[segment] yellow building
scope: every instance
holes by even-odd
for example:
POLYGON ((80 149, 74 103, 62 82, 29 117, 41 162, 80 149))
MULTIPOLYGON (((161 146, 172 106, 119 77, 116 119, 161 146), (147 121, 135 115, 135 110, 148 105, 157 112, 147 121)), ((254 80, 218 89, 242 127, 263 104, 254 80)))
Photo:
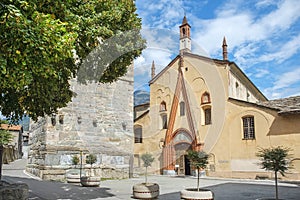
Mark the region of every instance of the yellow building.
POLYGON ((227 45, 224 37, 223 42, 223 60, 213 59, 191 53, 190 27, 185 16, 180 27, 180 53, 159 73, 155 75, 155 65, 152 66, 152 79, 149 83, 150 87, 150 103, 135 107, 135 113, 134 130, 135 134, 134 157, 134 166, 136 170, 143 166, 139 156, 147 152, 153 154, 155 158, 152 168, 154 173, 170 175, 176 174, 183 175, 193 174, 186 156, 187 149, 204 150, 211 155, 208 169, 206 171, 208 176, 251 178, 263 176, 271 176, 271 172, 267 173, 258 166, 259 159, 255 155, 260 147, 264 148, 276 146, 288 147, 292 149, 294 167, 287 173, 287 178, 300 180, 300 96, 269 101, 247 77, 234 62, 229 61, 227 55, 227 45))

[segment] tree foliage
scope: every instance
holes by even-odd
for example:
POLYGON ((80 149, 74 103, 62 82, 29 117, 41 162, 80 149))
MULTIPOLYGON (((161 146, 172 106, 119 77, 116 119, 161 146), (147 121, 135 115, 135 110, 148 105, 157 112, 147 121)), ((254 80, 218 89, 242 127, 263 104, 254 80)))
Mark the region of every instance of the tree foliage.
POLYGON ((96 163, 97 159, 97 158, 94 154, 90 154, 86 156, 86 163, 91 165, 95 163, 96 163))
POLYGON ((255 154, 260 158, 260 162, 259 164, 263 170, 264 169, 269 170, 274 172, 275 174, 275 185, 276 199, 278 199, 278 179, 277 175, 278 171, 284 177, 285 173, 289 168, 290 161, 288 160, 290 156, 289 153, 290 150, 291 149, 279 146, 278 147, 264 148, 259 149, 259 151, 255 154))
POLYGON ((75 168, 76 166, 79 162, 80 160, 78 156, 77 155, 73 155, 72 158, 72 164, 75 165, 75 168))
POLYGON ((201 190, 200 189, 199 187, 200 173, 200 169, 205 169, 208 163, 209 155, 205 151, 201 151, 189 150, 187 156, 187 157, 190 161, 191 166, 195 167, 197 170, 197 191, 201 190))
POLYGON ((143 154, 142 153, 141 158, 144 164, 144 167, 148 167, 151 166, 151 165, 154 160, 154 156, 153 158, 152 154, 148 153, 144 153, 146 154, 143 154))
POLYGON ((289 153, 290 149, 279 146, 278 147, 268 148, 261 148, 256 155, 259 157, 260 157, 260 166, 264 169, 276 172, 279 172, 283 177, 285 174, 285 173, 289 168, 289 159, 288 161, 289 153))
POLYGON ((154 158, 152 154, 148 153, 145 153, 141 155, 141 158, 144 164, 145 169, 146 167, 145 178, 145 184, 147 184, 147 168, 151 166, 153 161, 154 161, 154 158))
POLYGON ((10 143, 13 139, 13 135, 8 131, 3 129, 0 129, 0 146, 6 145, 10 143))
POLYGON ((0 110, 4 116, 15 121, 22 117, 25 112, 35 120, 40 116, 49 115, 56 112, 58 108, 64 107, 72 99, 73 93, 70 89, 69 80, 77 76, 82 82, 94 80, 102 82, 112 82, 127 72, 127 67, 141 52, 145 46, 145 42, 140 35, 141 21, 135 13, 136 9, 133 0, 92 0, 86 1, 72 0, 62 1, 48 0, 44 1, 32 0, 5 0, 0 2, 0 94, 0 110))
POLYGON ((187 156, 190 161, 190 164, 198 169, 205 169, 208 163, 208 160, 209 156, 206 152, 202 151, 197 151, 189 150, 187 156))

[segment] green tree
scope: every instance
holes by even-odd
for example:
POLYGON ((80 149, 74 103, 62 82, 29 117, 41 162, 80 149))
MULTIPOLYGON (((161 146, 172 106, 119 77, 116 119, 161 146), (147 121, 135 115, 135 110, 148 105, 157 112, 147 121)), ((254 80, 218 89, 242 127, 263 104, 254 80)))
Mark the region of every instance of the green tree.
POLYGON ((77 155, 73 155, 72 158, 72 163, 75 167, 76 169, 76 166, 79 162, 80 160, 78 156, 77 155))
POLYGON ((145 170, 146 168, 145 177, 145 184, 147 184, 147 168, 151 166, 151 165, 154 160, 154 159, 153 155, 149 153, 144 153, 146 154, 142 154, 141 157, 142 160, 144 164, 145 170))
MULTIPOLYGON (((13 135, 8 131, 0 128, 0 181, 2 178, 2 166, 3 162, 2 164, 3 152, 3 146, 9 144, 10 140, 11 142, 13 138, 13 135)), ((1 120, 0 122, 0 127, 1 125, 1 120)))
POLYGON ((259 149, 259 150, 256 154, 256 156, 260 157, 260 161, 262 161, 258 164, 260 165, 262 169, 273 171, 275 174, 275 183, 276 199, 278 200, 278 172, 283 176, 284 176, 286 171, 289 169, 289 165, 290 163, 288 159, 290 155, 289 154, 290 149, 279 146, 278 147, 264 148, 259 149))
POLYGON ((95 162, 96 164, 97 159, 96 155, 92 154, 90 154, 86 156, 86 163, 89 164, 90 164, 90 175, 91 177, 92 170, 92 166, 95 162))
POLYGON ((76 76, 82 83, 89 81, 112 82, 127 72, 127 67, 135 58, 141 54, 141 50, 145 47, 145 42, 140 36, 141 20, 137 15, 134 0, 96 0, 82 1, 74 0, 62 1, 49 0, 45 1, 33 0, 3 0, 0 4, 0 105, 1 114, 8 118, 17 121, 26 112, 34 121, 40 116, 49 115, 56 112, 58 108, 64 107, 71 99, 74 94, 70 89, 69 80, 76 76))
POLYGON ((187 156, 187 157, 190 161, 191 166, 195 167, 197 170, 197 175, 198 173, 197 180, 197 191, 201 190, 200 189, 199 185, 200 175, 200 169, 205 169, 208 163, 209 156, 206 152, 202 151, 189 150, 187 156))

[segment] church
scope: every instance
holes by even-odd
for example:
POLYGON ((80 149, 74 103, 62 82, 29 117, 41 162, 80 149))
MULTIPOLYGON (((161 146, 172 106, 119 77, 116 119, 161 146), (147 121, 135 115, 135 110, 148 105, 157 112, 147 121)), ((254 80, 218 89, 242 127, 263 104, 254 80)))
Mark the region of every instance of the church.
POLYGON ((259 159, 256 154, 260 148, 265 148, 281 146, 290 148, 293 160, 293 168, 288 171, 285 179, 300 180, 300 96, 291 97, 283 99, 269 100, 263 94, 244 73, 235 62, 228 60, 227 43, 224 36, 222 47, 223 59, 214 59, 192 53, 191 28, 185 16, 180 27, 179 54, 159 73, 155 75, 155 63, 152 64, 152 76, 149 82, 150 90, 150 102, 145 104, 135 106, 134 113, 134 167, 136 174, 143 166, 140 158, 143 153, 151 153, 155 158, 151 168, 153 173, 167 175, 194 175, 187 156, 187 150, 203 150, 210 154, 208 167, 204 172, 208 176, 239 178, 273 177, 272 172, 267 172, 258 165, 259 159))

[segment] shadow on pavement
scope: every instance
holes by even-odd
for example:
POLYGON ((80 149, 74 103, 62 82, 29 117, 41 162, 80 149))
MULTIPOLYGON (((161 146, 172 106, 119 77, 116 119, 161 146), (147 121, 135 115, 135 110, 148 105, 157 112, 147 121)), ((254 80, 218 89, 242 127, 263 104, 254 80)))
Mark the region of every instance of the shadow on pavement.
POLYGON ((44 200, 65 199, 80 200, 87 199, 106 198, 116 196, 109 192, 110 188, 101 187, 83 187, 79 185, 76 185, 65 183, 50 181, 40 181, 35 179, 25 178, 21 178, 9 176, 3 176, 3 180, 10 182, 19 183, 24 183, 28 184, 29 188, 29 198, 36 200, 44 200))
MULTIPOLYGON (((270 185, 254 184, 232 183, 225 183, 223 184, 219 184, 214 186, 206 187, 204 189, 210 189, 214 194, 214 200, 254 200, 258 198, 267 198, 265 197, 271 198, 275 196, 275 190, 274 186, 270 185)), ((279 195, 280 199, 291 200, 299 200, 300 194, 299 187, 293 187, 279 186, 279 195)), ((180 191, 177 192, 163 194, 159 196, 159 200, 180 200, 180 191)))

